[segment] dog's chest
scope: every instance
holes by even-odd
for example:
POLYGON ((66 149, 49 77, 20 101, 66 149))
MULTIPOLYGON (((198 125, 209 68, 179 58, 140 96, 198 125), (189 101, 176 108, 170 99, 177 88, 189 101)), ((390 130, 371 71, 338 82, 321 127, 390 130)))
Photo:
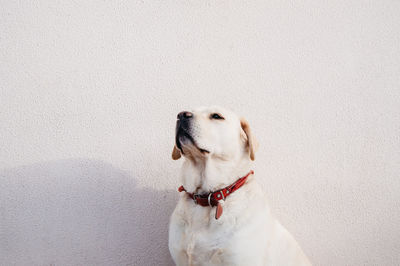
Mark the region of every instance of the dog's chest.
POLYGON ((226 263, 227 261, 226 257, 230 252, 231 237, 235 226, 229 221, 230 216, 226 213, 218 220, 214 219, 215 213, 215 208, 206 208, 197 206, 193 208, 177 209, 186 210, 180 214, 178 210, 177 215, 182 217, 180 224, 176 224, 177 228, 174 239, 179 240, 173 244, 177 245, 175 250, 179 250, 182 256, 186 258, 190 265, 203 265, 205 261, 210 263, 207 265, 221 265, 226 263))
POLYGON ((264 209, 265 205, 260 200, 258 204, 249 204, 246 197, 244 197, 245 193, 231 194, 231 198, 223 203, 223 214, 217 221, 215 218, 215 208, 205 207, 193 204, 190 200, 181 199, 178 203, 171 220, 170 229, 170 247, 171 253, 178 265, 262 265, 258 262, 263 258, 257 255, 265 246, 265 231, 267 224, 268 211, 264 209))
POLYGON ((231 235, 232 227, 220 221, 215 220, 212 214, 216 211, 214 210, 206 210, 204 214, 191 217, 192 219, 185 225, 182 237, 181 248, 187 255, 189 260, 195 265, 201 265, 205 260, 218 265, 226 261, 226 254, 230 253, 229 248, 230 240, 229 235, 231 235))

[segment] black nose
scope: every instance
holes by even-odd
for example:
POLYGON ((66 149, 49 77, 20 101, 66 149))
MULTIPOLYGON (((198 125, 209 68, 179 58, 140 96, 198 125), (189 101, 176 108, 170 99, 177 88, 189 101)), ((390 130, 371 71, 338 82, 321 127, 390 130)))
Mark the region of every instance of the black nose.
POLYGON ((177 116, 178 119, 181 120, 188 119, 193 117, 193 113, 186 111, 182 111, 184 112, 180 112, 177 116))

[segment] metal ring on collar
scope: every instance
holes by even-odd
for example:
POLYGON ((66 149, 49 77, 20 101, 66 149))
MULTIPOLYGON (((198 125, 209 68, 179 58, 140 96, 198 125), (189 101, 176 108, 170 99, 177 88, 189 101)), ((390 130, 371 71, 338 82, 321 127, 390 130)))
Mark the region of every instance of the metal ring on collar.
POLYGON ((211 206, 212 208, 211 201, 210 203, 212 193, 210 192, 208 196, 208 202, 209 206, 211 206))

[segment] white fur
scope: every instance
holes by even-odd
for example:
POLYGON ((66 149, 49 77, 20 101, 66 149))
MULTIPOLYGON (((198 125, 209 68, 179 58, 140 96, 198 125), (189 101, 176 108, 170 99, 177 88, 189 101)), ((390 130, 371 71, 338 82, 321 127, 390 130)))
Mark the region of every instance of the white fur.
MULTIPOLYGON (((183 192, 170 220, 169 237, 169 248, 173 259, 177 266, 190 265, 237 265, 254 266, 259 265, 282 266, 290 266, 311 265, 307 258, 291 235, 276 219, 272 214, 264 193, 252 174, 244 185, 221 202, 223 206, 223 214, 217 221, 214 216, 216 207, 204 207, 197 205, 183 192)), ((240 119, 230 111, 215 107, 198 109, 193 112, 192 125, 193 129, 191 133, 195 143, 181 139, 184 160, 181 175, 181 181, 187 192, 206 193, 220 189, 234 182, 239 178, 245 175, 252 169, 247 138, 241 127, 240 119), (212 113, 220 113, 226 119, 222 120, 209 119, 212 113), (200 152, 199 148, 209 151, 209 153, 200 152)))

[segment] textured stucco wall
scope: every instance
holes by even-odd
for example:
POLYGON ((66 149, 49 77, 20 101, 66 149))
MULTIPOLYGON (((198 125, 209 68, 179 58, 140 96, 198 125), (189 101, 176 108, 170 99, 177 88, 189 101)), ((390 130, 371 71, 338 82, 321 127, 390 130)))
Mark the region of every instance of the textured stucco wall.
POLYGON ((398 265, 400 258, 400 170, 400 3, 396 1, 280 1, 247 1, 1 1, 0 22, 0 265, 172 265, 167 246, 167 222, 177 198, 179 161, 170 160, 176 112, 188 107, 215 104, 230 108, 247 117, 260 143, 255 170, 279 218, 298 240, 315 265, 398 265))

